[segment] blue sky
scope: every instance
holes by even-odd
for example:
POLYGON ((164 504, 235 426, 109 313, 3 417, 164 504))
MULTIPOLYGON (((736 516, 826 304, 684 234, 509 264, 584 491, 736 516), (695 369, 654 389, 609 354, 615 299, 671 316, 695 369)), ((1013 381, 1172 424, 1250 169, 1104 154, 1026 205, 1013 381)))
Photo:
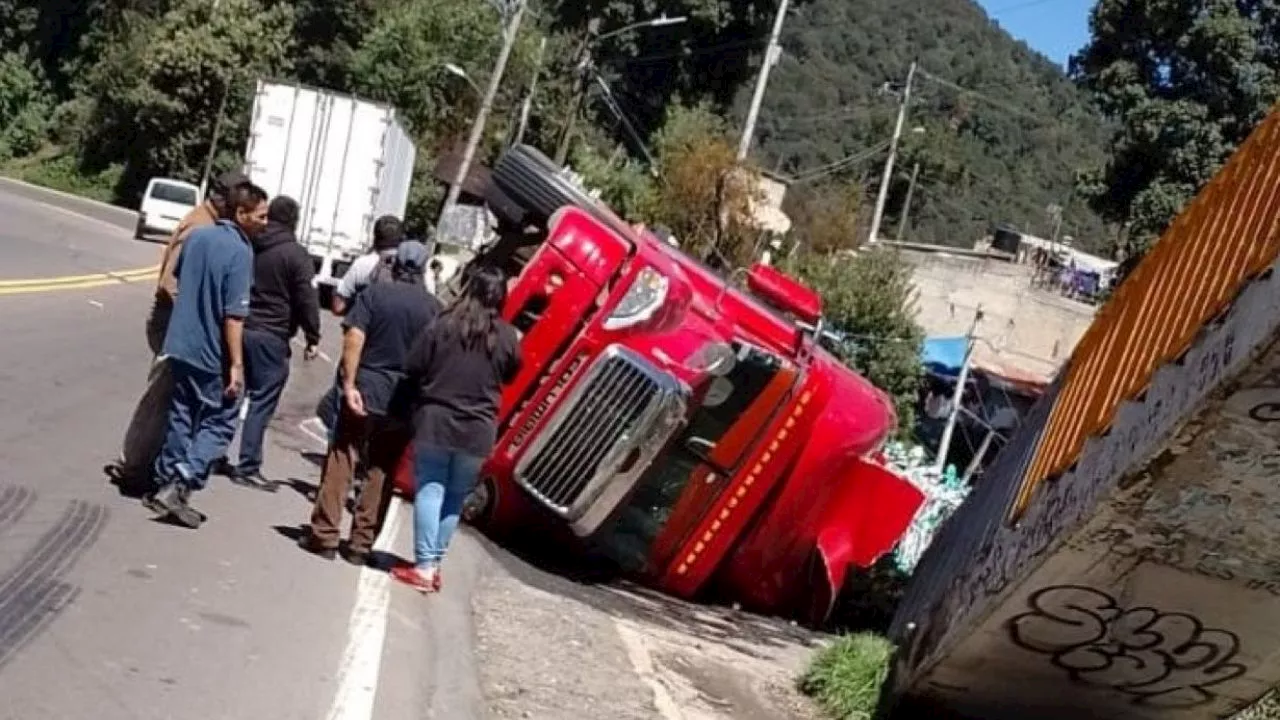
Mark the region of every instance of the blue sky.
POLYGON ((1009 34, 1024 41, 1056 62, 1064 66, 1071 54, 1077 52, 1088 40, 1088 14, 1096 0, 977 0, 1009 34))

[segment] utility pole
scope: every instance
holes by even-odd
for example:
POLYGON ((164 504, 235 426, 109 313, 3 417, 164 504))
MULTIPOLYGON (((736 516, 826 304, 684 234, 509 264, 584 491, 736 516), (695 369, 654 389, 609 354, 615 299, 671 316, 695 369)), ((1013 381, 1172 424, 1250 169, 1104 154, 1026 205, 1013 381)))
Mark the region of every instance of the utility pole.
POLYGON ((940 475, 945 471, 946 463, 957 419, 960 413, 964 391, 969 377, 976 333, 976 328, 984 316, 980 305, 975 312, 973 320, 966 336, 966 349, 963 361, 958 375, 956 387, 952 399, 952 406, 939 445, 934 468, 940 475))
POLYGON ((906 118, 913 84, 917 69, 917 63, 913 62, 910 67, 903 92, 894 132, 884 170, 872 219, 868 240, 868 245, 877 242, 891 180, 898 147, 906 118))
POLYGON ((671 26, 687 22, 688 16, 679 16, 671 17, 663 14, 658 17, 635 22, 600 35, 600 20, 593 18, 588 21, 587 30, 575 55, 576 89, 569 115, 566 119, 558 142, 555 157, 556 165, 565 166, 574 129, 586 97, 590 83, 594 79, 599 80, 599 76, 594 70, 591 52, 593 46, 600 41, 639 29, 671 26))
POLYGON ((502 77, 518 36, 519 30, 526 7, 526 0, 519 0, 513 13, 504 31, 504 40, 493 70, 490 74, 487 88, 480 107, 473 121, 468 140, 460 163, 443 205, 435 234, 436 246, 441 241, 445 218, 456 205, 464 182, 469 173, 474 156, 482 138, 486 122, 501 84, 502 77))
POLYGON ((558 143, 554 160, 558 166, 565 166, 571 140, 578 117, 582 110, 590 82, 591 49, 600 29, 600 19, 593 18, 588 21, 587 30, 575 56, 576 88, 569 112, 565 120, 558 143))
POLYGON ((740 163, 746 159, 749 153, 771 70, 776 63, 781 52, 779 41, 788 6, 790 0, 780 0, 762 65, 759 73, 737 153, 737 161, 740 163))
POLYGON ((904 203, 899 224, 895 238, 896 241, 901 242, 904 236, 908 221, 920 168, 919 162, 916 162, 913 168, 906 197, 904 203))
MULTIPOLYGON (((217 149, 223 118, 232 81, 230 73, 224 84, 207 155, 203 170, 199 187, 200 196, 202 201, 206 193, 212 170, 212 166, 217 149)), ((221 0, 213 0, 212 8, 215 15, 220 7, 221 0)))
POLYGON ((536 56, 533 74, 528 91, 522 104, 516 133, 512 145, 518 145, 522 142, 527 126, 531 111, 532 100, 535 94, 548 39, 543 35, 536 56))

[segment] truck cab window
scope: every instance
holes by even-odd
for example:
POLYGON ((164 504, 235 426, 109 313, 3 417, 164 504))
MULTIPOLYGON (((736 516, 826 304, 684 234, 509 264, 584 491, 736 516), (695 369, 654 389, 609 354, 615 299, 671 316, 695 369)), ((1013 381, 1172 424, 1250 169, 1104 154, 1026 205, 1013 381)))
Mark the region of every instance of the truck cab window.
MULTIPOLYGON (((726 478, 747 449, 754 446, 752 442, 735 443, 730 456, 716 450, 720 442, 737 423, 746 422, 757 426, 751 433, 753 439, 769 420, 758 412, 748 417, 748 410, 787 365, 781 358, 746 343, 736 343, 737 360, 732 371, 722 378, 717 401, 710 405, 706 403, 713 389, 709 387, 699 395, 704 401, 694 412, 686 429, 653 464, 626 505, 620 510, 611 527, 601 534, 597 542, 598 549, 628 571, 643 572, 654 542, 672 517, 672 513, 694 477, 726 478)), ((718 489, 708 496, 713 500, 718 489)), ((794 379, 794 369, 788 375, 794 379)))
MULTIPOLYGON (((728 375, 711 379, 703 397, 703 403, 694 414, 685 435, 685 449, 705 460, 709 458, 717 443, 743 415, 752 403, 769 384, 782 366, 782 361, 776 356, 745 343, 735 343, 737 361, 728 375)), ((729 465, 735 464, 738 458, 733 458, 729 465)), ((723 471, 729 468, 717 467, 723 471)))

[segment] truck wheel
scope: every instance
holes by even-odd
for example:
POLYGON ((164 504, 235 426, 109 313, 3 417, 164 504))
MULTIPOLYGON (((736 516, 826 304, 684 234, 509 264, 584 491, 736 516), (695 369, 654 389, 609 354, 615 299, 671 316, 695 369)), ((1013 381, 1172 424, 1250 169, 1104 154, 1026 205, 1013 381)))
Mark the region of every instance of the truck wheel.
POLYGON ((520 145, 510 149, 499 159, 492 174, 492 180, 499 190, 526 211, 528 221, 544 227, 553 215, 564 206, 575 206, 583 209, 611 225, 615 223, 612 213, 605 209, 600 202, 570 180, 555 163, 537 149, 527 145, 520 145))
POLYGON ((134 239, 137 240, 141 240, 145 239, 145 228, 143 222, 140 217, 136 224, 135 228, 134 239))

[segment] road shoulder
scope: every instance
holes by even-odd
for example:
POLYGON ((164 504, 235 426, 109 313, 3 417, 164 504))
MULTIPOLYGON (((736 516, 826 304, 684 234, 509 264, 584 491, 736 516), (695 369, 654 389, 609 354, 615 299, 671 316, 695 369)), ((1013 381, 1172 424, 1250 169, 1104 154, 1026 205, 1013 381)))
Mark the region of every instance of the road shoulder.
POLYGON ((689 604, 635 586, 582 584, 536 569, 469 531, 469 536, 487 556, 474 598, 477 664, 488 717, 558 720, 568 717, 603 717, 642 720, 806 720, 817 717, 812 705, 796 692, 794 679, 825 638, 776 619, 764 618, 726 608, 689 604))

